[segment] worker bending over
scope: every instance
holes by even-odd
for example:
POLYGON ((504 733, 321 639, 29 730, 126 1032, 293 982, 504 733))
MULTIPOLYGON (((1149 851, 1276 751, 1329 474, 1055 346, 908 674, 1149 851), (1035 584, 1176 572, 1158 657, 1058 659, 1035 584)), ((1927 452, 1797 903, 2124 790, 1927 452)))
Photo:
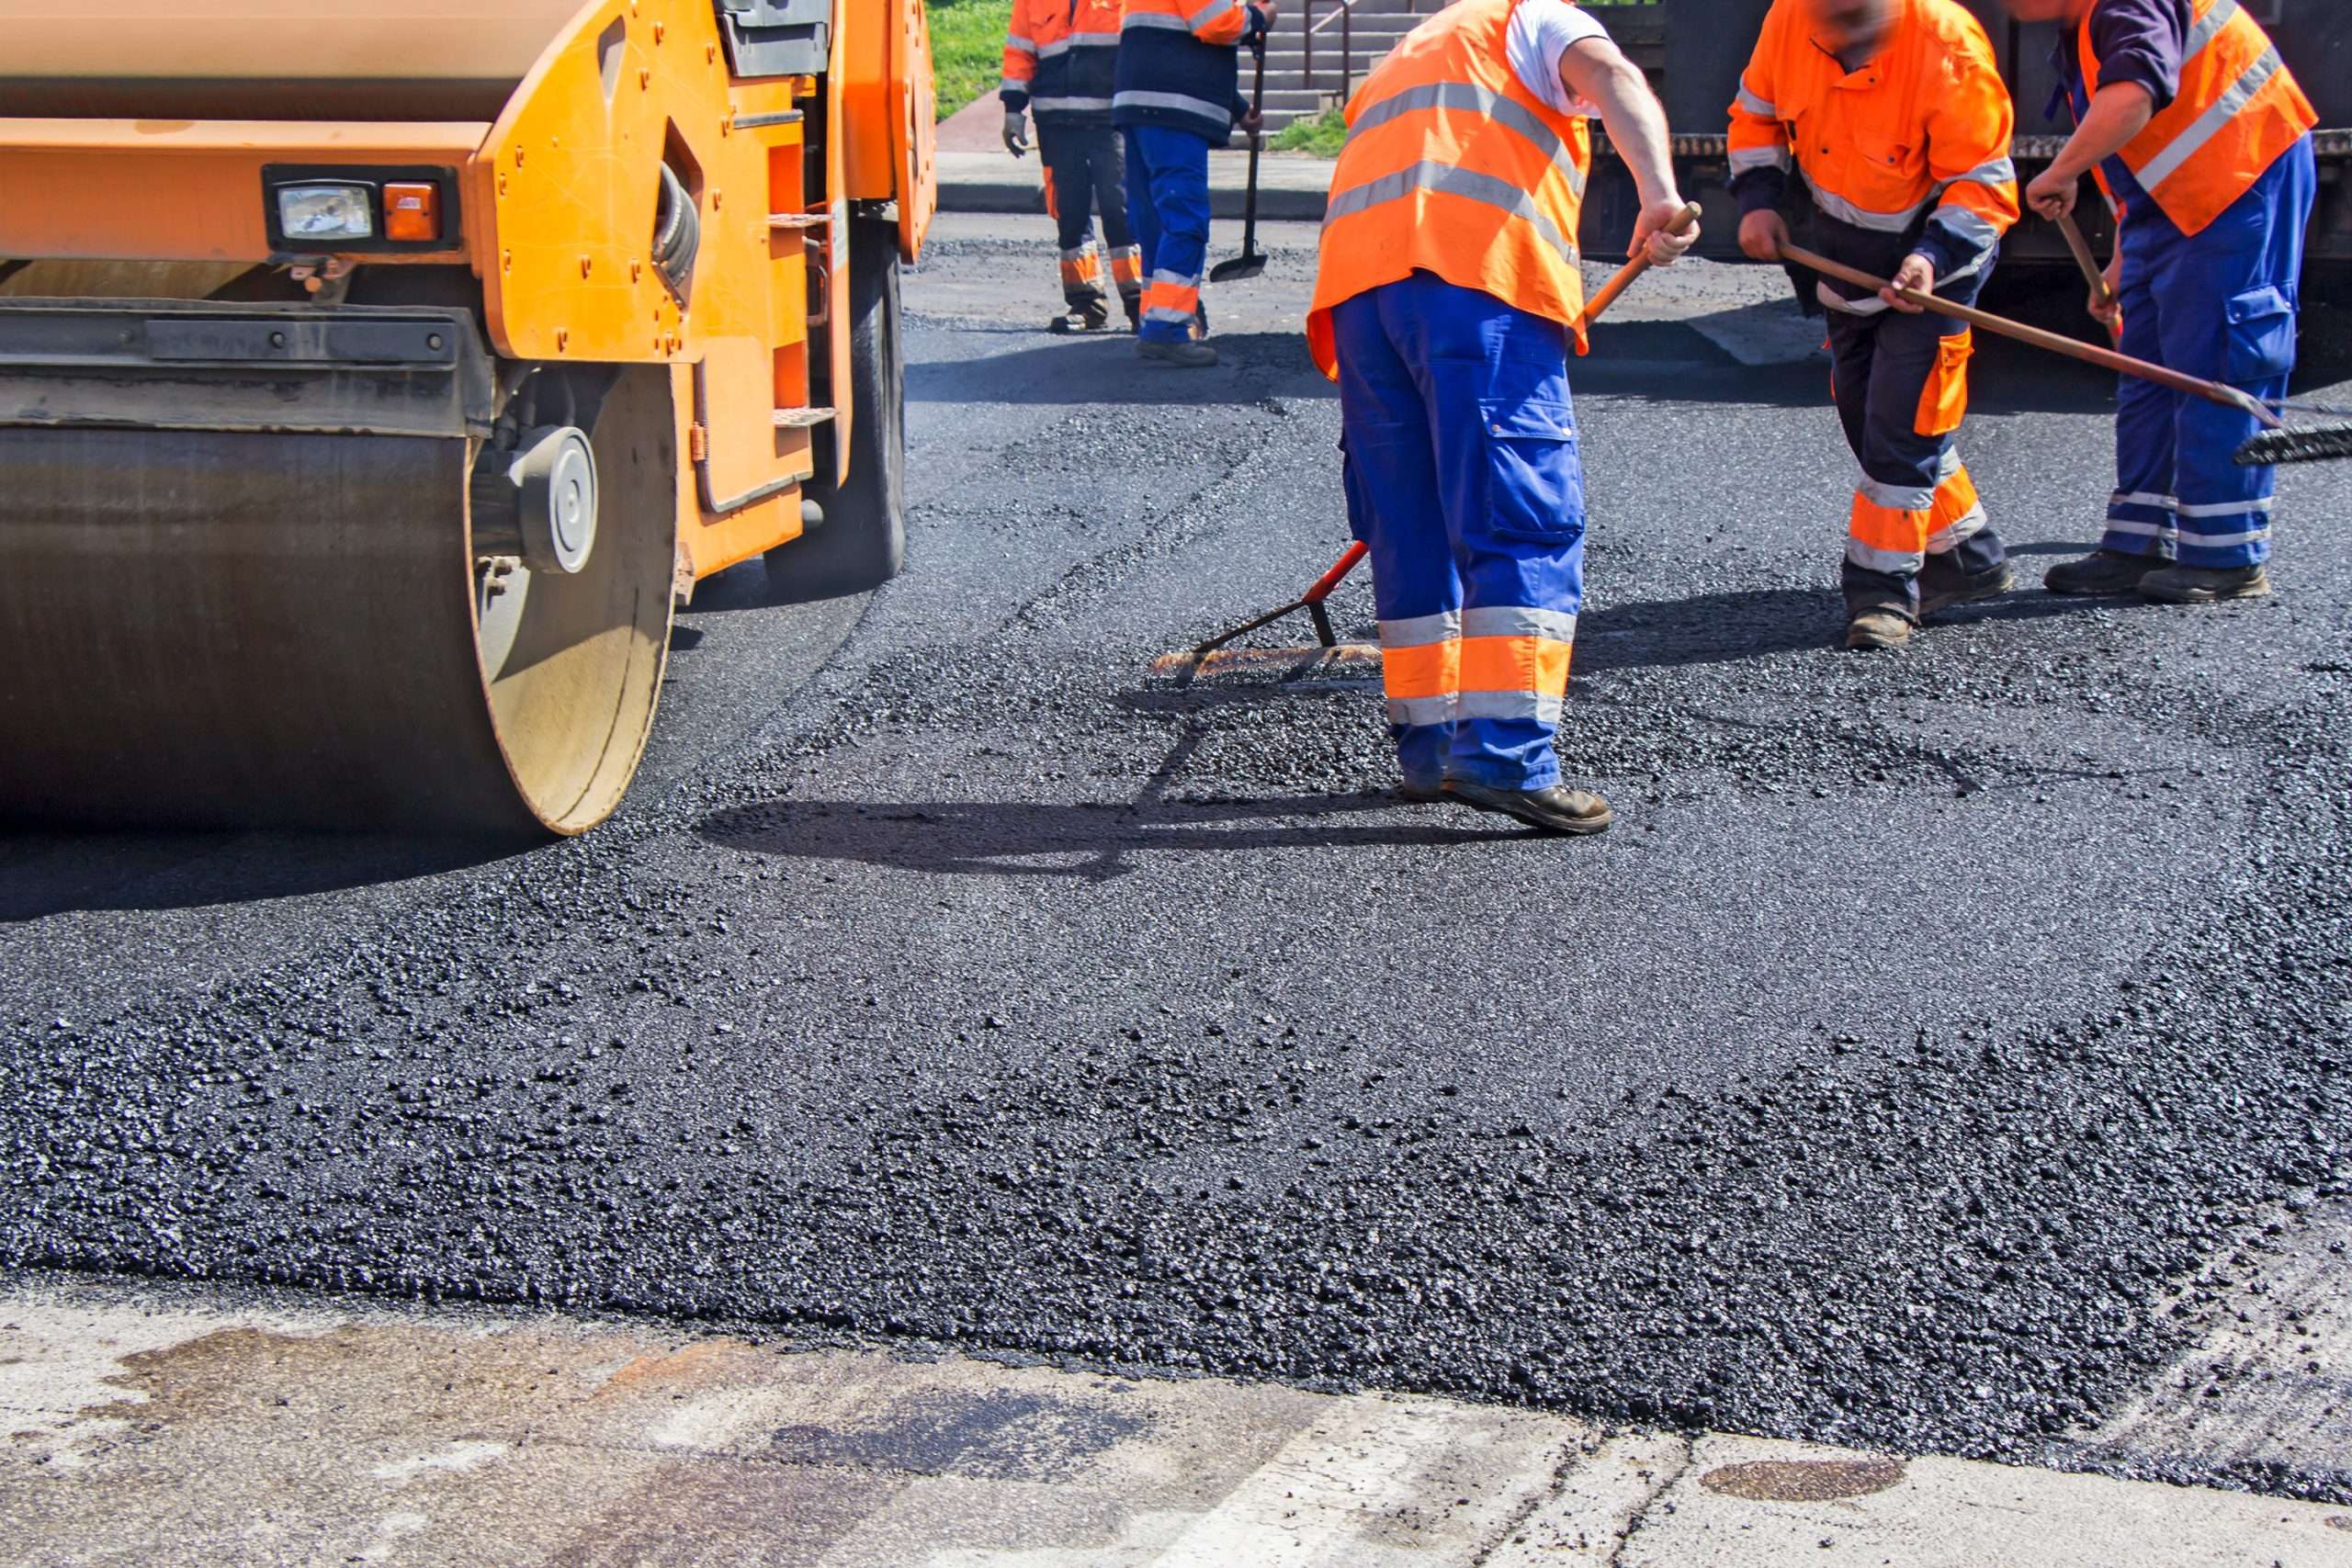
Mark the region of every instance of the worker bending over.
MULTIPOLYGON (((2110 325, 2120 307, 2122 352, 2273 401, 2285 397, 2296 351, 2299 284, 2305 233, 2315 198, 2314 109, 2265 32, 2238 0, 2007 0, 2018 18, 2067 23, 2058 64, 2077 131, 2027 194, 2035 209, 2052 220, 2074 209, 2082 174, 2093 170, 2120 213, 2118 254, 2107 275, 2118 307, 2092 306, 2110 325)), ((2138 593, 2187 604, 2266 595, 2275 471, 2236 466, 2233 453, 2260 429, 2252 415, 2127 378, 2120 385, 2117 422, 2118 479, 2098 550, 2050 570, 2045 585, 2060 594, 2138 593)))
POLYGON ((1276 0, 1125 0, 1113 106, 1113 121, 1125 133, 1130 221, 1142 244, 1147 283, 1137 350, 1144 358, 1185 368, 1216 365, 1216 351, 1194 339, 1206 333, 1200 295, 1209 236, 1208 152, 1228 141, 1235 123, 1256 130, 1255 110, 1238 101, 1238 49, 1261 47, 1277 11, 1276 0))
MULTIPOLYGON (((1759 260, 1778 260, 1791 234, 1779 209, 1793 159, 1813 190, 1813 247, 1838 261, 1963 304, 1974 302, 1993 268, 2001 238, 2020 216, 2011 147, 2015 112, 1982 27, 1953 0, 1775 0, 1731 110, 1730 156, 1745 253, 1759 260)), ((1829 313, 1833 399, 1863 477, 1852 502, 1843 575, 1849 649, 1901 647, 1926 617, 1954 604, 1996 596, 2014 584, 2014 573, 1955 445, 1968 402, 1969 329, 1899 299, 1823 279, 1818 296, 1829 313)))
POLYGON ((1581 599, 1586 505, 1566 357, 1584 305, 1576 235, 1592 154, 1586 115, 1598 112, 1636 181, 1642 203, 1634 246, 1662 265, 1676 261, 1696 236, 1667 232, 1680 213, 1663 110, 1598 21, 1566 0, 1458 0, 1413 30, 1365 80, 1348 107, 1349 134, 1335 172, 1306 329, 1314 358, 1340 385, 1344 486, 1353 534, 1370 547, 1391 725, 1408 799, 1434 802, 1444 794, 1560 833, 1599 833, 1612 818, 1599 795, 1564 786, 1555 750, 1581 599))
POLYGON ((1101 330, 1109 320, 1091 215, 1099 208, 1112 276, 1132 326, 1141 323, 1142 254, 1129 228, 1121 139, 1110 118, 1120 34, 1121 0, 1013 0, 1000 97, 1005 110, 1003 142, 1017 159, 1027 152, 1024 112, 1035 115, 1047 209, 1058 226, 1059 268, 1066 310, 1048 323, 1057 332, 1101 330))

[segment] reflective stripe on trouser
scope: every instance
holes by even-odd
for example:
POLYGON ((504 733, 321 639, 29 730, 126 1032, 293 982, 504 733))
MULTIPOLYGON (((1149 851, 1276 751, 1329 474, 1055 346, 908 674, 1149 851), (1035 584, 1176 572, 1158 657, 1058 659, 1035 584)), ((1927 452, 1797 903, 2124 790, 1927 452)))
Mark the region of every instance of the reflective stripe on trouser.
POLYGON ((1111 275, 1115 287, 1124 297, 1139 298, 1144 288, 1141 247, 1136 245, 1112 248, 1108 254, 1111 275))
MULTIPOLYGON (((2152 202, 2132 209, 2122 230, 2124 352, 2202 378, 2223 380, 2266 400, 2284 398, 2295 358, 2297 295, 2306 229, 2316 191, 2316 168, 2308 137, 2199 234, 2187 238, 2152 202)), ((2268 557, 2275 469, 2236 466, 2233 453, 2260 428, 2250 415, 2126 377, 2118 388, 2118 487, 2109 503, 2102 547, 2120 554, 2174 556, 2185 566, 2216 570, 2260 564, 2268 557)))
POLYGON ((1075 309, 1104 303, 1099 264, 1095 262, 1093 214, 1099 210, 1104 240, 1114 256, 1134 250, 1134 238, 1128 218, 1120 134, 1113 128, 1057 125, 1038 121, 1039 155, 1045 169, 1049 210, 1055 216, 1063 265, 1060 273, 1065 300, 1075 309), (1081 276, 1073 281, 1072 264, 1079 264, 1081 276))
POLYGON ((1210 215, 1207 178, 1208 141, 1191 132, 1155 126, 1135 126, 1126 131, 1127 191, 1132 227, 1141 248, 1141 271, 1148 279, 1140 336, 1152 341, 1175 342, 1188 338, 1208 248, 1210 215))
MULTIPOLYGON (((1936 570, 1975 574, 1997 566, 2007 554, 1957 454, 1957 428, 1922 434, 1939 400, 1928 396, 1931 378, 1949 372, 1944 357, 1965 329, 1943 317, 1888 311, 1860 317, 1832 310, 1828 318, 1833 363, 1833 395, 1845 434, 1862 471, 1849 513, 1849 535, 1841 576, 1849 614, 1888 605, 1916 615, 1920 603, 1919 576, 1930 555, 1939 558, 1936 570)), ((1973 304, 1992 269, 1990 265, 1973 276, 1953 280, 1939 291, 1958 303, 1973 304)))
POLYGON ((1449 775, 1498 789, 1542 789, 1560 780, 1553 741, 1562 711, 1582 589, 1583 489, 1566 372, 1565 328, 1484 294, 1419 273, 1342 301, 1331 316, 1340 369, 1345 482, 1351 530, 1370 546, 1391 729, 1406 782, 1427 788, 1449 775))

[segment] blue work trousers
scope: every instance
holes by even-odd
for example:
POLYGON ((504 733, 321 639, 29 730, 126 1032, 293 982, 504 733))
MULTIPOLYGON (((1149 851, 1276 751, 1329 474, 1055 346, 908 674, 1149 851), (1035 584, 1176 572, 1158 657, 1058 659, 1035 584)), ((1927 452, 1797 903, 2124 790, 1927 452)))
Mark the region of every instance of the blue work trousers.
MULTIPOLYGON (((2307 135, 2202 232, 2188 237, 2150 200, 2130 209, 2120 232, 2123 352, 2201 378, 2225 382, 2269 402, 2285 398, 2296 355, 2298 294, 2305 235, 2316 196, 2316 158, 2307 135)), ((2236 466, 2233 455, 2261 428, 2249 414, 2127 377, 2120 381, 2117 421, 2118 478, 2101 547, 2122 554, 2172 558, 2187 568, 2215 570, 2256 566, 2268 558, 2275 470, 2236 466)))
POLYGON ((1209 142, 1193 132, 1155 126, 1131 126, 1125 131, 1129 220, 1140 252, 1146 284, 1140 335, 1148 340, 1171 343, 1188 339, 1199 300, 1210 234, 1211 211, 1207 179, 1209 142))
POLYGON ((1408 785, 1434 789, 1448 776, 1498 789, 1542 789, 1560 782, 1555 745, 1583 588, 1584 492, 1562 324, 1421 272, 1346 300, 1333 314, 1341 400, 1345 488, 1352 532, 1371 548, 1391 731, 1408 785))

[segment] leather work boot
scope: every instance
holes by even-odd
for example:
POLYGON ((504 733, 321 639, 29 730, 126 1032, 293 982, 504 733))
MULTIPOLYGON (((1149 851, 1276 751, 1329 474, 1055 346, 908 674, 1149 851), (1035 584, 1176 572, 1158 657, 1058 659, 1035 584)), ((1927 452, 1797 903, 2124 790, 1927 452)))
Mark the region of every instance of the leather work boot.
POLYGON ((1144 359, 1182 368, 1200 368, 1213 367, 1219 362, 1216 348, 1198 342, 1165 343, 1148 339, 1138 339, 1138 354, 1144 359))
POLYGON ((2086 557, 2053 567, 2046 574, 2044 585, 2050 592, 2073 596, 2098 596, 2125 594, 2136 591, 2146 575, 2169 564, 2163 557, 2125 555, 2101 548, 2086 557))
POLYGON ((1449 779, 1437 785, 1419 784, 1408 781, 1399 784, 1396 793, 1401 800, 1410 804, 1433 804, 1449 803, 1454 799, 1455 784, 1449 779))
POLYGON ((1122 302, 1128 321, 1130 333, 1139 333, 1142 324, 1143 310, 1141 295, 1122 295, 1122 302))
POLYGON ((1901 611, 1887 606, 1874 606, 1855 613, 1850 619, 1844 645, 1848 650, 1860 651, 1899 649, 1907 645, 1915 628, 1915 622, 1901 611))
POLYGON ((1109 321, 1107 308, 1100 302, 1074 309, 1050 320, 1047 324, 1049 332, 1062 335, 1102 331, 1109 321))
POLYGON ((2272 588, 2264 567, 2258 565, 2237 569, 2214 570, 2173 566, 2148 572, 2138 582, 2138 592, 2145 598, 2168 604, 2197 604, 2270 596, 2272 588))
POLYGON ((1550 833, 1586 837, 1606 831, 1613 823, 1613 813, 1600 795, 1557 784, 1539 791, 1498 789, 1458 780, 1448 785, 1454 797, 1481 810, 1510 816, 1550 833))
POLYGON ((1931 557, 1919 580, 1920 603, 1919 620, 1956 605, 1993 599, 2011 590, 2017 581, 2014 567, 2006 561, 1978 573, 1965 574, 1955 569, 1938 573, 1934 569, 1939 558, 1931 557))

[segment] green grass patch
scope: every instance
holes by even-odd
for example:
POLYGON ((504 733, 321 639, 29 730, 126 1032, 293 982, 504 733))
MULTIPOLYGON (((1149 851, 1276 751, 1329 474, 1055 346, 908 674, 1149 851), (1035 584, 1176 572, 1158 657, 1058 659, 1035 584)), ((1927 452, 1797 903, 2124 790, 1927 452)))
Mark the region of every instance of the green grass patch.
POLYGON ((1297 152, 1326 158, 1337 158, 1346 139, 1347 126, 1341 111, 1332 108, 1317 117, 1295 121, 1281 130, 1267 143, 1273 151, 1297 152))
POLYGON ((1012 11, 1012 0, 929 0, 927 10, 933 53, 938 118, 944 119, 985 94, 993 92, 1001 82, 1003 53, 1012 11))

